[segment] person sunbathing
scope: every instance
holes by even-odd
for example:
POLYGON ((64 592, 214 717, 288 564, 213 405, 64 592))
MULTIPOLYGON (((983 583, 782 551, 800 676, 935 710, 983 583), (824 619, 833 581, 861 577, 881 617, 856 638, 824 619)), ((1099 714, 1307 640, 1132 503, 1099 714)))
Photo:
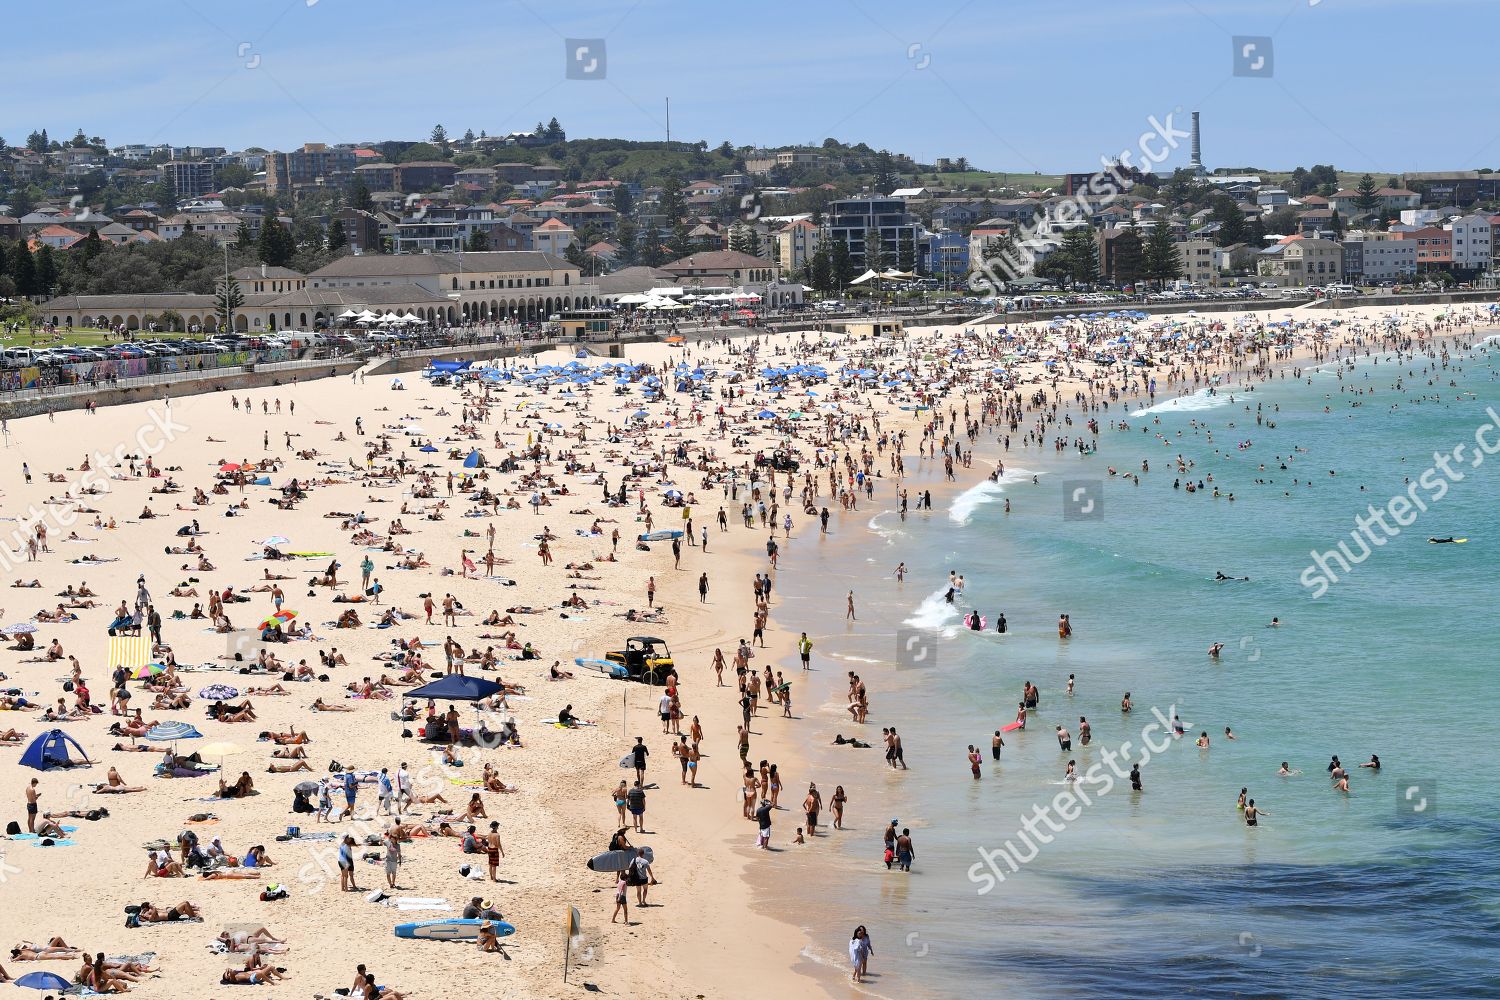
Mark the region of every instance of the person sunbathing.
POLYGON ((239 706, 226 705, 222 702, 217 702, 210 708, 208 713, 211 718, 224 723, 233 723, 255 721, 257 717, 250 702, 248 700, 239 706))
MULTIPOLYGON (((157 695, 152 705, 154 710, 179 710, 191 707, 192 699, 185 693, 171 695, 165 693, 157 695)), ((129 735, 143 735, 143 733, 132 733, 129 735)))
POLYGON ((137 921, 141 923, 159 923, 198 919, 202 918, 201 911, 197 905, 188 900, 163 910, 148 902, 141 903, 135 914, 137 921))
POLYGON ((339 629, 349 629, 362 627, 362 622, 357 612, 353 609, 348 609, 341 614, 335 623, 335 627, 339 629))
POLYGON ((292 747, 282 747, 272 752, 272 757, 282 759, 293 759, 298 760, 305 759, 306 755, 305 747, 299 746, 294 746, 292 747))
POLYGON ((356 710, 351 706, 326 703, 320 696, 311 706, 312 710, 318 712, 352 712, 356 710))
POLYGON ((269 687, 260 687, 248 689, 245 693, 251 696, 274 696, 289 695, 291 692, 284 688, 280 682, 269 687))
POLYGON ((243 930, 224 930, 217 936, 217 940, 224 945, 230 953, 245 953, 257 949, 266 953, 287 951, 287 941, 277 938, 264 926, 249 931, 243 930))
POLYGON ((23 742, 27 737, 28 734, 19 731, 13 728, 11 728, 0 734, 0 743, 14 744, 23 742))
POLYGON ((52 937, 46 945, 38 946, 24 941, 13 947, 10 952, 12 959, 18 961, 35 961, 72 960, 81 957, 82 953, 79 949, 69 945, 60 937, 52 937))
MULTIPOLYGON (((419 794, 413 796, 413 801, 419 804, 427 804, 440 803, 445 805, 449 802, 439 793, 434 793, 430 794, 419 794)), ((453 833, 443 833, 444 836, 456 836, 459 834, 453 833)), ((444 827, 448 824, 442 824, 444 827)))
POLYGON ((298 733, 293 726, 287 733, 280 733, 267 731, 260 734, 260 738, 265 738, 283 746, 311 743, 311 741, 306 732, 298 733))
POLYGON ((272 764, 267 767, 268 773, 291 773, 299 771, 310 771, 312 770, 305 760, 298 760, 296 763, 283 765, 272 764))
POLYGON ((107 809, 100 808, 85 810, 70 810, 59 812, 47 812, 43 814, 44 818, 49 819, 78 818, 96 821, 108 817, 109 813, 107 809))
POLYGON ((11 585, 13 588, 28 589, 41 587, 39 580, 35 579, 29 582, 24 582, 19 578, 11 585))
POLYGON ((246 984, 255 985, 266 983, 273 983, 280 979, 287 979, 286 970, 282 967, 273 967, 268 964, 259 964, 253 967, 242 970, 227 969, 222 973, 220 983, 224 985, 246 984))

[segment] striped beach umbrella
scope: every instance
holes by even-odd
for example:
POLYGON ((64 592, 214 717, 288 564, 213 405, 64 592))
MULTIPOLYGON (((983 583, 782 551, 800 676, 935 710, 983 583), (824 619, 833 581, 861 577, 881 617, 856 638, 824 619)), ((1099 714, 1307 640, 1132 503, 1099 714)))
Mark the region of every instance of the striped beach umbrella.
POLYGON ((145 735, 145 739, 156 742, 169 742, 184 739, 202 738, 202 734, 194 727, 188 723, 177 721, 168 721, 152 727, 145 735))

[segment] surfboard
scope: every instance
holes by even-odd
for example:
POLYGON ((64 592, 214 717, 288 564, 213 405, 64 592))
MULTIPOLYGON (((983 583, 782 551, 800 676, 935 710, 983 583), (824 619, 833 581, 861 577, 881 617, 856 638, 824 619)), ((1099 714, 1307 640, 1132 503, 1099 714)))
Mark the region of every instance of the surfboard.
POLYGON ((1427 540, 1432 544, 1460 544, 1468 542, 1468 537, 1463 538, 1450 538, 1446 539, 1430 538, 1427 540))
POLYGON ((963 624, 966 629, 972 631, 982 631, 988 627, 988 621, 987 616, 979 616, 979 629, 974 629, 973 625, 974 613, 971 612, 963 618, 963 624))
MULTIPOLYGON (((400 938, 431 940, 474 940, 478 937, 480 925, 485 922, 478 919, 452 918, 401 924, 394 928, 395 935, 400 938)), ((507 922, 491 921, 493 929, 498 937, 506 937, 514 934, 517 930, 507 922)))
POLYGON ((1020 722, 1013 722, 1002 727, 1002 732, 1010 732, 1024 728, 1020 722))
POLYGON ((619 767, 623 769, 634 769, 634 753, 628 753, 620 759, 619 767))
MULTIPOLYGON (((589 870, 599 872, 619 872, 627 869, 636 856, 636 851, 631 849, 604 852, 590 859, 587 863, 589 870)), ((654 853, 652 848, 645 847, 645 857, 648 863, 654 863, 654 853)))
POLYGON ((616 678, 624 678, 629 675, 624 665, 601 659, 575 658, 575 665, 600 672, 616 678))
POLYGON ((638 541, 654 541, 669 540, 683 537, 684 533, 680 530, 658 529, 638 536, 638 541))

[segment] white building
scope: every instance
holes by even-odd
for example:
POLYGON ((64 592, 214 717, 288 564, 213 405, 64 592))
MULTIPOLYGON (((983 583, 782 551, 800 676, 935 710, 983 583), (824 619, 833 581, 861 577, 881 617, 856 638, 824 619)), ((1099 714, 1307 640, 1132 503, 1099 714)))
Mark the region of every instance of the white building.
POLYGON ((1435 209, 1407 209, 1399 212, 1399 218, 1402 225, 1417 229, 1436 224, 1441 217, 1441 213, 1435 209))
POLYGON ((1380 238, 1371 238, 1369 233, 1362 242, 1360 275, 1364 281, 1372 283, 1406 280, 1416 274, 1417 266, 1417 245, 1415 240, 1384 238, 1384 234, 1380 234, 1380 238))
POLYGON ((1443 227, 1452 233, 1452 252, 1453 268, 1460 270, 1480 268, 1487 270, 1490 265, 1492 250, 1492 225, 1487 217, 1478 214, 1457 218, 1443 227))

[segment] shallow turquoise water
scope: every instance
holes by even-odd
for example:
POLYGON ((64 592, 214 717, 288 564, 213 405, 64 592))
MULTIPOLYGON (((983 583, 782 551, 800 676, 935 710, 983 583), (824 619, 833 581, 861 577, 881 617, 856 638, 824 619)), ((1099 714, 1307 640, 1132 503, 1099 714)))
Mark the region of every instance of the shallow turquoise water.
POLYGON ((868 923, 877 943, 875 993, 908 996, 964 995, 989 986, 1015 996, 1196 995, 1444 996, 1500 993, 1500 967, 1493 944, 1500 822, 1476 771, 1495 732, 1497 640, 1492 618, 1500 455, 1464 472, 1425 512, 1315 601, 1302 580, 1311 554, 1347 541, 1357 515, 1406 491, 1441 451, 1467 444, 1500 398, 1495 355, 1481 350, 1428 387, 1422 365, 1362 364, 1341 379, 1331 371, 1163 407, 1101 437, 1098 455, 1008 456, 1007 466, 1044 474, 973 491, 931 514, 851 513, 827 541, 789 547, 779 624, 818 636, 819 670, 798 708, 819 716, 815 743, 853 730, 844 712, 843 670, 861 671, 872 693, 871 743, 885 724, 899 727, 912 771, 891 773, 878 752, 829 748, 815 756, 812 777, 827 794, 841 782, 850 793, 849 830, 805 854, 807 892, 834 905, 815 926, 831 960, 854 923, 868 923), (1169 739, 1143 768, 1145 792, 1085 784, 1090 803, 1054 834, 1001 882, 974 870, 982 848, 1021 847, 1022 816, 1058 795, 1070 756, 1083 772, 1128 740, 1138 747, 1153 707, 1212 737, 1210 750, 1169 739), (879 861, 881 828, 894 816, 913 830, 919 859, 911 876, 887 872, 879 861), (1041 687, 1042 705, 992 766, 988 734, 1014 718, 1023 680, 1041 687), (1234 501, 1174 490, 1171 460, 1180 453, 1234 501), (1103 497, 1100 519, 1064 518, 1064 481, 1103 497), (1009 635, 963 633, 957 616, 971 606, 1009 618, 1009 635), (1351 768, 1377 753, 1382 771, 1355 770, 1347 797, 1332 790, 1324 769, 1333 753, 1351 768), (856 588, 864 621, 841 628, 826 595, 856 588), (1247 831, 1234 805, 1242 786, 1267 812, 1261 828, 1247 831), (951 569, 969 584, 956 608, 941 601, 951 569), (966 744, 984 751, 984 779, 969 778, 966 744), (1061 753, 1052 730, 1061 721, 1074 732, 1073 752, 1061 753), (1139 487, 1104 470, 1137 470, 1150 461, 1139 487), (1067 611, 1076 635, 1060 643, 1054 624, 1067 611), (1076 741, 1080 714, 1094 726, 1090 748, 1076 741), (1468 536, 1465 545, 1429 545, 1428 536, 1468 536), (897 655, 897 629, 922 653, 897 655), (889 575, 899 560, 912 570, 904 586, 889 575), (1137 708, 1123 717, 1118 702, 1128 689, 1137 708), (1211 642, 1226 644, 1219 662, 1205 655, 1211 642), (1079 678, 1073 698, 1063 696, 1068 673, 1079 678), (1214 583, 1216 570, 1250 582, 1214 583), (1281 760, 1303 773, 1279 778, 1281 760), (1255 406, 1277 426, 1256 426, 1255 406))

